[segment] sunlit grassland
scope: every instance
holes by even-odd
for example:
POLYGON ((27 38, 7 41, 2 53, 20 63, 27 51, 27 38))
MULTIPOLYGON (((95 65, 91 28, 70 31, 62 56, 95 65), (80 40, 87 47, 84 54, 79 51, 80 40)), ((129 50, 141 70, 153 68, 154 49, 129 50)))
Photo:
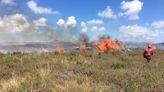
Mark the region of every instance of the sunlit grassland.
POLYGON ((100 54, 96 53, 78 54, 80 53, 65 53, 61 54, 53 53, 44 53, 40 54, 36 53, 30 53, 22 54, 24 53, 2 54, 0 56, 0 92, 160 92, 164 91, 164 50, 156 50, 154 54, 152 62, 148 63, 146 61, 142 56, 143 50, 141 49, 133 49, 132 51, 124 52, 117 52, 100 54))

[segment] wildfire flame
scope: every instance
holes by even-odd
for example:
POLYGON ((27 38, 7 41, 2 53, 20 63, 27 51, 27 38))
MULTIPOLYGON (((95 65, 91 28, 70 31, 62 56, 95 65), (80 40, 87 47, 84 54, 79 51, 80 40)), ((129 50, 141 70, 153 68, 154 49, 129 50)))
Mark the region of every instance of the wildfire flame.
POLYGON ((54 47, 53 52, 58 53, 65 53, 65 49, 57 45, 54 45, 54 47))
POLYGON ((84 53, 88 52, 87 48, 86 44, 87 46, 87 39, 86 35, 81 35, 80 38, 79 47, 80 53, 84 53))
POLYGON ((119 40, 115 40, 113 41, 112 39, 103 37, 100 37, 100 40, 99 45, 96 41, 92 42, 92 46, 96 48, 99 52, 103 53, 106 52, 119 51, 122 49, 122 44, 119 40))
POLYGON ((35 48, 32 48, 31 51, 32 53, 36 53, 36 52, 35 48))
POLYGON ((46 53, 48 50, 42 47, 41 49, 40 47, 40 52, 42 53, 46 53))

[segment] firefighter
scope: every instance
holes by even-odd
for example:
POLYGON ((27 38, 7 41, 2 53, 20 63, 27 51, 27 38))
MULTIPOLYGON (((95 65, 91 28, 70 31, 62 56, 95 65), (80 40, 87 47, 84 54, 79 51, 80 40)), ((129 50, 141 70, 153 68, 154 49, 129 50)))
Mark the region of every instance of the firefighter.
POLYGON ((151 61, 153 54, 153 49, 151 45, 148 45, 143 54, 144 58, 146 59, 148 63, 151 61))

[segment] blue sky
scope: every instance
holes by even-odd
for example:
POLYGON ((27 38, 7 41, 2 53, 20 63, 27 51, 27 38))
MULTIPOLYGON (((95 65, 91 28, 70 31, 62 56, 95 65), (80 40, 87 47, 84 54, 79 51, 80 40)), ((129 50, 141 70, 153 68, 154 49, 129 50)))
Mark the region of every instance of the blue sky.
MULTIPOLYGON (((71 31, 72 33, 83 33, 88 34, 91 40, 94 40, 103 35, 110 35, 113 39, 117 38, 123 41, 137 41, 160 42, 164 42, 164 2, 163 0, 0 0, 0 7, 4 9, 0 13, 1 18, 0 21, 0 28, 5 30, 1 32, 0 35, 14 35, 16 40, 18 35, 19 39, 29 39, 29 32, 34 36, 31 40, 44 41, 49 39, 45 33, 46 29, 50 26, 52 30, 50 31, 59 30, 51 33, 49 30, 49 34, 55 34, 54 36, 58 35, 59 31, 62 31, 62 36, 70 35, 67 37, 74 37, 74 34, 72 35, 67 31, 71 31), (6 23, 9 19, 13 20, 15 24, 12 24, 13 22, 7 26, 6 23), (14 31, 10 32, 7 28, 9 25, 13 27, 14 31), (36 32, 32 32, 33 29, 36 32), (20 20, 23 21, 24 25, 20 20)), ((12 38, 0 38, 1 39, 10 39, 7 41, 12 41, 12 38)))

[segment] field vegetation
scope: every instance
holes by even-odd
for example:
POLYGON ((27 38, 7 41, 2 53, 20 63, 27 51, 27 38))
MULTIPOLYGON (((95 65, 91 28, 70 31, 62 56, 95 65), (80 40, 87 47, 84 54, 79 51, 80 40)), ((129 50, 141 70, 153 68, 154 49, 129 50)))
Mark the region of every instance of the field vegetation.
POLYGON ((164 50, 155 50, 152 62, 148 63, 146 61, 142 56, 143 50, 141 49, 133 49, 132 51, 122 52, 102 53, 104 54, 92 53, 81 54, 79 53, 65 53, 61 54, 57 53, 22 53, 18 52, 5 54, 0 54, 0 92, 164 92, 164 50))

